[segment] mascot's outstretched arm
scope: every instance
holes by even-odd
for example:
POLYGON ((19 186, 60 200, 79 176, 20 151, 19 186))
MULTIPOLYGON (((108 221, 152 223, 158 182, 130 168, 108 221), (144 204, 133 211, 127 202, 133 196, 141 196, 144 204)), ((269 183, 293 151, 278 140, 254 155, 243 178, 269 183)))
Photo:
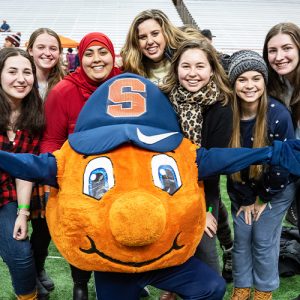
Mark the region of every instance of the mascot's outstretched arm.
MULTIPOLYGON (((197 150, 197 160, 199 180, 218 174, 231 174, 241 170, 252 164, 260 164, 267 163, 273 165, 277 165, 285 168, 291 173, 300 177, 300 140, 291 140, 286 142, 274 141, 272 146, 261 148, 212 148, 208 150, 203 147, 197 150)), ((31 154, 14 154, 0 150, 0 168, 15 177, 25 180, 34 181, 52 186, 57 187, 56 175, 57 173, 56 158, 50 153, 42 154, 38 156, 31 154)))
POLYGON ((42 154, 38 156, 30 154, 15 154, 3 151, 0 151, 0 168, 8 173, 14 177, 25 180, 30 181, 35 181, 44 184, 52 186, 57 187, 56 175, 57 173, 56 159, 52 154, 48 153, 42 154))
POLYGON ((274 141, 273 146, 268 147, 252 149, 254 148, 233 148, 229 149, 225 148, 212 148, 208 150, 201 148, 197 150, 197 160, 199 176, 199 180, 202 180, 203 178, 218 174, 232 174, 245 168, 252 164, 260 164, 267 163, 273 165, 277 165, 286 168, 291 173, 300 177, 300 140, 290 140, 284 142, 278 141, 274 141))

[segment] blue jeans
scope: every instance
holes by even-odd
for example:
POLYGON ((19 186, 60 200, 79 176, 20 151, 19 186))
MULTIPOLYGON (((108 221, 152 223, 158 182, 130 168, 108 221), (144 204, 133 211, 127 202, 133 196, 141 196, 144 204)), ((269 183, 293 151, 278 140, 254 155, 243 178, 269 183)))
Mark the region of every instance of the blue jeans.
POLYGON ((17 202, 12 202, 0 207, 0 255, 5 263, 7 264, 12 280, 14 290, 17 295, 24 295, 32 293, 36 287, 36 274, 31 245, 28 238, 26 240, 18 241, 13 238, 13 231, 17 214, 17 202))
POLYGON ((273 291, 279 287, 278 263, 279 253, 280 238, 282 226, 282 220, 286 211, 289 207, 294 198, 295 190, 295 183, 290 183, 284 191, 274 196, 261 215, 258 221, 252 222, 252 225, 246 225, 243 212, 236 218, 236 214, 239 208, 234 195, 230 195, 232 203, 232 214, 234 225, 234 245, 232 254, 233 256, 233 274, 234 286, 239 288, 246 287, 254 287, 259 290, 264 291, 273 291))
POLYGON ((183 299, 198 300, 222 300, 224 295, 226 286, 224 279, 209 267, 198 259, 192 256, 188 261, 181 265, 173 267, 141 273, 121 273, 99 272, 94 272, 97 297, 100 300, 136 300, 140 299, 140 293, 145 286, 150 285, 160 289, 175 292, 183 299))

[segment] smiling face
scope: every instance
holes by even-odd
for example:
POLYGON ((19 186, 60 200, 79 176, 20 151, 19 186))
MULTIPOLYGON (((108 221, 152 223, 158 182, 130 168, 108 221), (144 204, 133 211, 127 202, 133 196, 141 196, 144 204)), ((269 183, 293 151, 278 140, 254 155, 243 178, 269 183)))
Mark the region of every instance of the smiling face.
POLYGON ((146 57, 155 62, 158 62, 164 58, 164 54, 166 46, 166 41, 162 31, 162 27, 160 25, 155 19, 149 19, 142 22, 138 27, 138 35, 139 45, 142 52, 146 57))
POLYGON ((175 151, 164 153, 156 153, 127 145, 102 155, 90 156, 86 157, 73 151, 69 144, 65 144, 62 149, 55 153, 58 165, 58 178, 60 190, 52 194, 47 206, 47 219, 52 237, 61 254, 72 264, 80 268, 102 271, 127 272, 131 273, 147 271, 180 264, 186 261, 194 252, 203 233, 205 218, 205 208, 203 190, 199 190, 197 168, 195 163, 196 147, 189 141, 184 139, 182 143, 175 151))
POLYGON ((188 49, 181 55, 178 66, 178 79, 181 85, 187 90, 191 92, 197 92, 202 88, 207 85, 213 73, 211 66, 204 51, 199 49, 188 49))
POLYGON ((256 71, 248 71, 243 73, 237 78, 237 79, 235 83, 235 89, 236 93, 241 101, 248 104, 255 104, 259 102, 262 95, 263 95, 265 88, 265 82, 263 77, 262 74, 256 71))
POLYGON ((94 81, 99 82, 104 81, 111 72, 113 67, 113 58, 111 54, 105 47, 101 46, 94 45, 89 47, 85 50, 83 55, 81 64, 84 71, 88 77, 94 81))
POLYGON ((19 102, 25 98, 31 90, 33 86, 34 81, 34 77, 30 61, 26 58, 20 55, 16 56, 12 56, 8 58, 5 62, 1 75, 1 85, 4 92, 8 98, 13 102, 19 102))
POLYGON ((299 50, 294 42, 291 37, 287 34, 279 33, 270 39, 267 45, 268 57, 269 64, 273 68, 275 72, 282 76, 286 76, 287 78, 292 75, 299 63, 299 50))
POLYGON ((29 54, 33 57, 37 70, 44 70, 51 71, 54 66, 59 62, 60 54, 59 44, 56 38, 53 36, 47 33, 43 33, 39 35, 38 35, 34 42, 32 46, 32 48, 28 49, 29 54))

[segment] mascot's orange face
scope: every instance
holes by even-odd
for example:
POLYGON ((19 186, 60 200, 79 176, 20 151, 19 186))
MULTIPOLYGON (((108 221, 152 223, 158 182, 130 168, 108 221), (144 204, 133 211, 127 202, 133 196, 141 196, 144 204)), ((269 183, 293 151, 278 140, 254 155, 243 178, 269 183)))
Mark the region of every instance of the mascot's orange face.
POLYGON ((196 147, 185 139, 175 151, 163 153, 156 153, 129 145, 122 146, 117 149, 105 154, 92 156, 86 156, 76 153, 67 142, 60 151, 55 152, 58 168, 57 178, 60 189, 52 191, 47 208, 47 219, 52 237, 58 249, 69 262, 81 269, 90 270, 134 273, 163 268, 180 264, 186 261, 194 252, 202 236, 205 223, 205 205, 203 191, 197 184, 196 147))

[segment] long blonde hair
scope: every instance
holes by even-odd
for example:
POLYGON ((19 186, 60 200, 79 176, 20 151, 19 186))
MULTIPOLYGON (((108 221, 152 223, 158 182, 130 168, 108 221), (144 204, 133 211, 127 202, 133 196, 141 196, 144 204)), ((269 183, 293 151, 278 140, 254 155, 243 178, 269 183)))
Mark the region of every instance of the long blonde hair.
MULTIPOLYGON (((288 22, 280 23, 272 27, 267 34, 264 43, 263 52, 263 56, 268 68, 269 76, 268 86, 268 90, 269 94, 284 103, 283 95, 288 88, 284 82, 283 82, 278 74, 270 65, 268 58, 268 44, 271 38, 281 33, 289 35, 295 44, 298 49, 299 56, 300 58, 300 28, 296 24, 288 22)), ((291 83, 294 89, 290 103, 292 113, 294 122, 300 121, 300 60, 298 64, 293 72, 294 74, 293 78, 291 83)))
MULTIPOLYGON (((266 86, 264 92, 260 98, 257 110, 255 125, 253 129, 253 148, 265 147, 268 143, 267 136, 267 118, 266 118, 268 106, 268 98, 266 90, 266 86)), ((234 88, 233 97, 233 128, 232 137, 230 143, 230 147, 235 148, 241 147, 241 143, 240 122, 242 113, 241 102, 234 88)), ((259 179, 263 171, 262 165, 250 165, 249 178, 255 179, 259 179)), ((235 181, 241 182, 241 176, 240 171, 231 175, 231 178, 235 181)))
POLYGON ((163 92, 167 94, 171 92, 172 88, 178 84, 178 68, 179 62, 181 57, 184 52, 190 49, 197 49, 202 50, 205 54, 208 60, 212 70, 213 74, 211 78, 214 82, 224 97, 221 97, 222 104, 225 105, 231 102, 232 96, 232 91, 229 83, 228 78, 224 70, 219 61, 217 53, 214 47, 205 39, 200 39, 198 40, 187 40, 183 42, 174 55, 171 62, 171 67, 165 79, 165 83, 160 87, 163 92))
POLYGON ((150 77, 151 73, 151 68, 149 68, 149 60, 142 53, 140 49, 138 35, 138 26, 145 21, 151 19, 157 21, 162 28, 162 33, 164 36, 167 45, 165 51, 169 51, 173 52, 187 37, 185 33, 171 23, 167 16, 160 10, 154 9, 143 11, 136 16, 131 25, 128 33, 126 39, 125 43, 120 53, 123 61, 123 67, 125 72, 130 72, 147 77, 150 77))
MULTIPOLYGON (((63 78, 65 74, 62 68, 62 63, 60 59, 59 59, 57 63, 52 69, 47 80, 48 84, 47 90, 45 96, 46 97, 52 88, 63 78)), ((54 31, 48 28, 39 28, 32 33, 29 39, 27 47, 27 52, 29 52, 29 50, 32 50, 34 43, 39 35, 46 33, 52 36, 57 40, 59 47, 59 52, 61 55, 62 51, 62 45, 59 37, 57 33, 54 31)))

